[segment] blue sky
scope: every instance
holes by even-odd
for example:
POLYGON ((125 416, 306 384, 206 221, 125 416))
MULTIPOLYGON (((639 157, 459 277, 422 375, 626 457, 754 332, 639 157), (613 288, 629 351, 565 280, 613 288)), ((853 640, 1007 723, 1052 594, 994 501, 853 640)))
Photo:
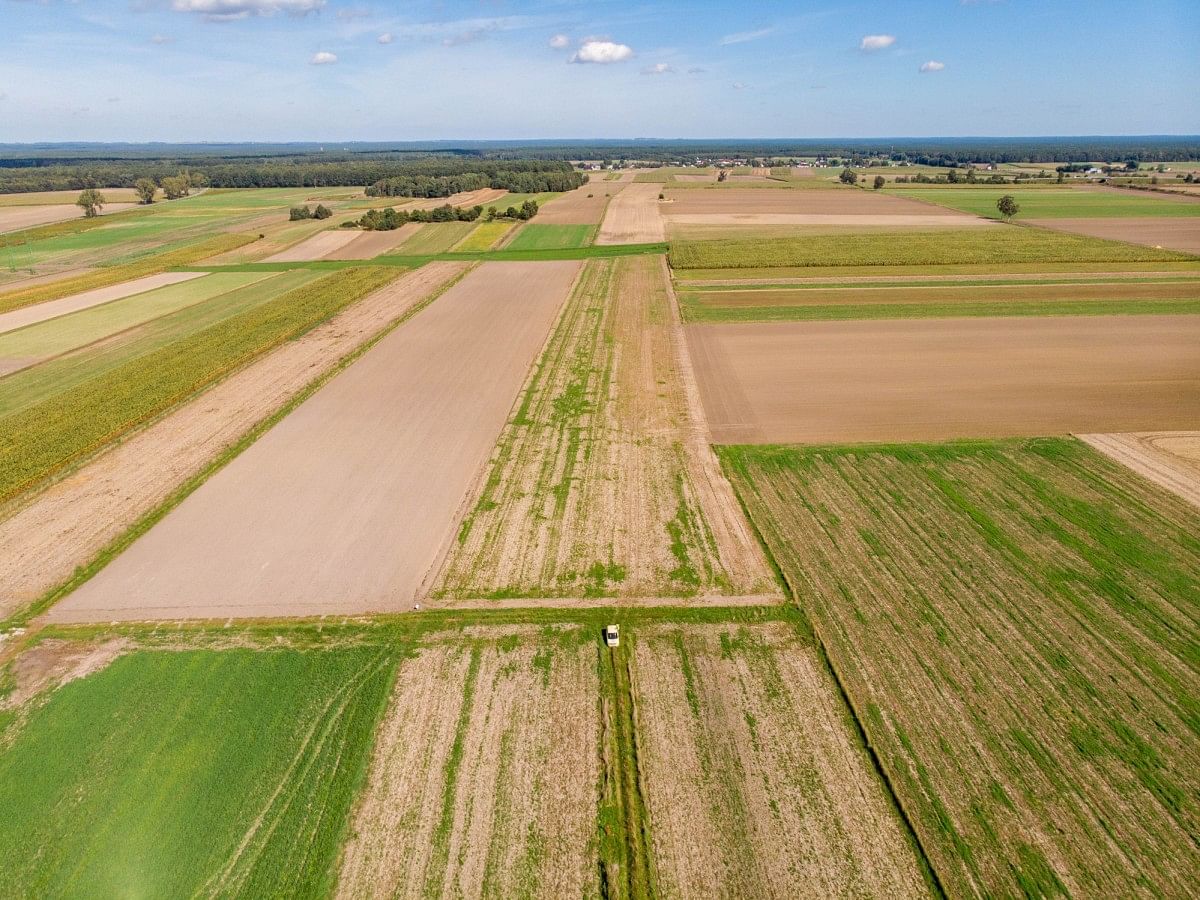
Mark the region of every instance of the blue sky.
POLYGON ((904 2, 614 2, 450 0, 0 0, 0 142, 55 140, 387 140, 633 137, 810 137, 1200 133, 1200 10, 1193 0, 1090 2, 1071 0, 928 0, 904 2))

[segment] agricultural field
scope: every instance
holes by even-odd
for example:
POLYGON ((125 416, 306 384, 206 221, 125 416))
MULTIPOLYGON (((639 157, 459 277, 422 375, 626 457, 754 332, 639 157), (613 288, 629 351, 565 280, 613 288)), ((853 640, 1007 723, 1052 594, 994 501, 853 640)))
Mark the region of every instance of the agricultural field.
POLYGON ((665 229, 658 198, 660 191, 654 184, 635 184, 625 187, 610 200, 595 241, 599 245, 651 243, 665 240, 665 229))
MULTIPOLYGON (((452 248, 457 252, 477 252, 490 250, 500 242, 514 227, 511 222, 501 221, 480 223, 452 248)), ((404 227, 410 227, 416 223, 409 223, 404 227)))
POLYGON ((1196 843, 1200 756, 1195 734, 1199 682, 1194 664, 1200 579, 1200 511, 1069 437, 1020 441, 793 448, 722 447, 721 457, 752 518, 824 649, 925 851, 948 895, 1187 896, 1200 861, 1196 843))
POLYGON ((1101 217, 1080 219, 1066 218, 1031 220, 1031 224, 1058 231, 1120 241, 1200 255, 1200 218, 1179 216, 1166 218, 1144 216, 1135 218, 1101 217))
POLYGON ((681 368, 682 339, 661 261, 650 256, 589 261, 501 436, 480 491, 463 522, 434 596, 445 599, 579 597, 667 598, 696 595, 773 593, 770 577, 723 478, 713 469, 710 449, 690 438, 695 422, 681 368))
POLYGON ((1000 218, 996 203, 1001 196, 1011 195, 1020 205, 1019 219, 1131 217, 1181 217, 1200 216, 1200 203, 1146 193, 1077 187, 1028 189, 1022 186, 1004 185, 961 188, 957 186, 938 187, 897 185, 888 190, 896 197, 918 200, 985 217, 1000 218))
POLYGON ((477 226, 470 222, 443 222, 424 224, 406 240, 395 248, 392 252, 398 255, 424 255, 448 252, 457 244, 467 238, 477 226))
POLYGON ((587 246, 591 243, 597 229, 594 225, 564 225, 528 223, 520 227, 513 239, 506 244, 505 248, 511 250, 536 250, 577 248, 587 246))

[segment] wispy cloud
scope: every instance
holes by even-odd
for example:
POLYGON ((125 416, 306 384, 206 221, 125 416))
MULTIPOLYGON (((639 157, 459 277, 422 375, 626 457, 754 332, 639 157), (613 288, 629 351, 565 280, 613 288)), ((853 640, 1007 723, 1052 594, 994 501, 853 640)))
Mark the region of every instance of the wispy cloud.
POLYGON ((945 69, 945 64, 941 62, 933 60, 931 60, 924 63, 918 68, 921 73, 928 73, 939 72, 945 69))
POLYGON ((578 50, 570 57, 569 62, 585 64, 610 64, 626 61, 635 55, 633 49, 628 45, 607 40, 598 40, 592 39, 583 41, 578 50))
POLYGON ((160 34, 155 34, 150 39, 150 43, 157 45, 164 45, 170 43, 174 40, 173 37, 160 34))
POLYGON ((896 40, 896 36, 885 34, 878 34, 874 35, 867 35, 862 38, 860 45, 860 50, 867 51, 874 51, 888 48, 894 44, 896 40))
POLYGON ((552 36, 548 42, 548 46, 554 49, 566 49, 570 44, 570 38, 565 34, 559 33, 552 36))
POLYGON ((386 45, 392 43, 394 40, 394 35, 390 32, 385 32, 377 36, 377 43, 386 45))
POLYGON ((325 51, 319 51, 313 55, 309 61, 311 65, 328 65, 337 63, 338 59, 337 55, 331 52, 325 51))
POLYGON ((442 45, 446 47, 453 47, 473 43, 482 39, 486 35, 487 29, 483 28, 471 28, 443 38, 442 45))
POLYGON ((325 6, 327 0, 172 0, 171 7, 175 11, 200 15, 207 21, 220 22, 241 20, 253 16, 270 16, 281 12, 297 16, 303 16, 319 10, 325 6))
POLYGON ((731 86, 734 90, 740 91, 745 89, 749 86, 742 82, 733 82, 731 86))
POLYGON ((745 43, 763 38, 773 34, 777 29, 773 26, 756 30, 733 33, 724 36, 717 42, 721 46, 745 43))
POLYGON ((646 75, 661 75, 674 73, 675 69, 668 63, 661 62, 655 64, 646 66, 641 70, 641 74, 646 75))

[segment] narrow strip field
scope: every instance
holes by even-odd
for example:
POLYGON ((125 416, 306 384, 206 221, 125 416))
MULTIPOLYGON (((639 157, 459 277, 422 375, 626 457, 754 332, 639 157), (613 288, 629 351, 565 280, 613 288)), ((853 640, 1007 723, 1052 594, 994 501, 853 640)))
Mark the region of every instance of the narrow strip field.
POLYGON ((388 231, 364 232, 351 232, 356 237, 344 245, 326 254, 323 258, 328 259, 353 260, 370 260, 380 255, 394 251, 396 247, 417 232, 421 227, 421 223, 407 223, 398 228, 388 231))
MULTIPOLYGON (((328 895, 353 798, 367 764, 372 732, 383 707, 398 655, 394 649, 129 652, 98 671, 37 696, 0 723, 0 880, 0 894, 7 896, 265 896, 319 897, 328 895)), ((102 654, 93 654, 92 666, 103 665, 102 654)))
POLYGON ((507 250, 533 250, 575 248, 589 246, 596 231, 596 227, 592 225, 564 225, 529 223, 520 228, 513 239, 504 246, 507 250))
MULTIPOLYGON (((214 387, 36 495, 28 504, 0 520, 0 542, 6 549, 0 556, 0 615, 7 616, 29 607, 77 574, 83 577, 155 520, 156 511, 187 494, 210 471, 289 404, 299 401, 314 382, 337 370, 341 362, 464 271, 463 264, 437 263, 404 275, 316 327, 239 370, 214 387)), ((24 372, 0 382, 0 386, 24 378, 24 372)), ((286 273, 282 278, 310 277, 311 273, 286 273)))
POLYGON ((892 216, 900 217, 898 225, 908 216, 944 218, 969 222, 971 217, 929 204, 917 203, 902 197, 845 188, 834 188, 826 190, 739 190, 735 188, 724 190, 670 190, 667 194, 669 201, 663 208, 663 214, 673 218, 680 216, 716 216, 719 220, 730 215, 781 215, 877 217, 882 220, 892 216))
POLYGON ((649 256, 589 262, 498 444, 482 489, 465 519, 435 593, 442 599, 537 597, 674 597, 712 594, 773 592, 770 576, 723 477, 707 468, 711 450, 690 438, 696 425, 688 406, 679 334, 661 260, 649 256))
POLYGON ((359 237, 361 232, 350 229, 321 231, 287 249, 266 258, 265 262, 280 262, 305 261, 326 258, 338 258, 333 255, 359 237))
MULTIPOLYGON (((12 232, 43 225, 81 217, 81 210, 72 204, 0 206, 0 233, 12 232)), ((133 203, 108 203, 103 210, 103 214, 109 214, 133 207, 133 203)))
POLYGON ((61 299, 24 307, 0 315, 0 334, 5 332, 134 295, 201 277, 203 273, 189 272, 183 273, 166 272, 156 275, 152 275, 109 287, 87 291, 61 299))
POLYGON ((1058 231, 1120 241, 1200 255, 1200 218, 1179 216, 1166 218, 1144 216, 1133 218, 1063 218, 1031 220, 1031 224, 1058 231))
POLYGON ((579 270, 578 262, 483 265, 383 340, 220 471, 101 572, 51 611, 59 621, 281 615, 408 609, 453 536, 459 507, 493 446, 522 383, 579 270))
POLYGON ((611 199, 595 241, 596 245, 628 244, 661 242, 666 238, 665 227, 660 210, 659 186, 651 184, 629 184, 611 199))
POLYGON ((836 686, 811 641, 800 636, 790 622, 758 626, 710 625, 645 627, 637 632, 632 653, 641 777, 647 793, 657 897, 930 897, 915 849, 848 716, 836 686))
POLYGON ((1027 189, 1012 186, 935 188, 894 186, 888 190, 895 198, 910 198, 985 217, 1000 218, 996 203, 1002 195, 1011 195, 1019 203, 1021 219, 1056 218, 1157 217, 1179 217, 1200 216, 1200 203, 1172 202, 1175 198, 1159 197, 1146 193, 1089 190, 1070 187, 1027 189))
POLYGON ((416 255, 437 254, 447 252, 458 243, 466 238, 476 226, 469 222, 442 222, 423 225, 392 252, 399 255, 416 255))
POLYGON ((354 818, 351 839, 344 852, 337 894, 341 897, 585 897, 599 894, 595 841, 600 773, 596 639, 590 629, 473 628, 424 641, 416 655, 401 664, 388 713, 378 735, 370 773, 354 818))
POLYGON ((1200 510, 1070 438, 1020 441, 818 448, 721 448, 724 463, 762 536, 815 630, 941 882, 950 896, 1189 896, 1200 864, 1200 714, 1196 648, 1200 639, 1200 510))
POLYGON ((1190 428, 1200 419, 1200 316, 1069 316, 689 325, 687 334, 714 440, 720 443, 841 442, 1025 436, 1087 432, 1190 428))
MULTIPOLYGON (((478 224, 460 241, 452 249, 457 252, 480 252, 490 250, 513 229, 514 225, 508 221, 493 221, 478 224)), ((412 226, 416 223, 409 223, 406 227, 412 226)), ((420 228, 419 223, 415 227, 420 228)))

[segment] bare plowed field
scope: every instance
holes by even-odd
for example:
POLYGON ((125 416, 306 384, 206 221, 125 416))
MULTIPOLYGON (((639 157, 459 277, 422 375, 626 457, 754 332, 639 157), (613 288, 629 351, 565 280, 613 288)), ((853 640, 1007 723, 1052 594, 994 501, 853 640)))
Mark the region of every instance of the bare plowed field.
POLYGON ((1171 217, 1165 218, 1134 217, 1130 218, 1098 218, 1029 220, 1031 224, 1055 230, 1101 238, 1118 240, 1148 246, 1200 254, 1200 217, 1171 217))
POLYGON ((803 443, 916 440, 1190 428, 1200 419, 1200 316, 1124 316, 947 319, 711 325, 690 325, 686 329, 714 439, 719 443, 803 443))
POLYGON ((579 188, 557 197, 543 205, 540 209, 535 220, 538 224, 597 224, 601 222, 611 198, 621 192, 625 187, 622 183, 605 182, 594 177, 579 188))
POLYGON ((0 333, 6 332, 99 305, 122 299, 158 288, 191 280, 201 277, 205 273, 173 273, 169 272, 150 276, 119 284, 84 292, 61 299, 25 307, 0 315, 0 333))
POLYGON ((1195 660, 1200 631, 1200 511, 1072 438, 840 447, 732 447, 720 451, 750 514, 822 643, 870 742, 949 897, 1191 897, 1200 865, 1200 749, 1196 718, 1200 679, 1195 660))
POLYGON ((291 341, 37 495, 29 504, 0 520, 0 542, 6 550, 0 557, 0 615, 8 615, 66 580, 142 517, 162 503, 178 487, 312 381, 464 268, 460 263, 436 263, 406 275, 298 339, 291 341))
POLYGON ((389 231, 365 232, 349 232, 356 235, 354 239, 326 254, 323 258, 347 260, 372 259, 377 256, 391 251, 416 233, 422 227, 420 223, 411 222, 389 231))
MULTIPOLYGON (((691 213, 677 214, 668 206, 664 211, 668 225, 674 235, 676 229, 769 227, 780 228, 829 228, 834 229, 912 227, 924 230, 944 228, 985 227, 996 224, 989 220, 966 216, 914 215, 910 214, 884 215, 772 213, 721 213, 699 214, 691 213)), ((720 233, 708 234, 689 229, 683 236, 694 239, 719 237, 720 233)))
POLYGON ((308 261, 327 258, 363 235, 359 231, 350 229, 322 231, 283 251, 266 258, 265 262, 283 262, 308 261))
MULTIPOLYGON (((0 233, 12 232, 81 217, 82 213, 80 209, 72 204, 55 204, 40 206, 0 206, 0 233)), ((109 214, 133 207, 134 203, 111 203, 105 205, 102 214, 109 214)))
POLYGON ((1195 505, 1200 507, 1200 431, 1171 431, 1118 434, 1080 434, 1079 438, 1106 455, 1195 505))
POLYGON ((694 189, 674 191, 666 191, 669 202, 663 204, 662 213, 667 216, 750 215, 875 216, 909 216, 951 218, 971 218, 960 212, 898 197, 852 189, 810 190, 772 190, 752 189, 698 190, 694 189))
POLYGON ((637 713, 639 764, 647 802, 658 893, 662 897, 929 897, 912 843, 847 716, 837 688, 815 648, 786 623, 759 626, 664 626, 640 630, 633 642, 633 685, 637 713))
POLYGON ((465 640, 459 634, 425 644, 416 655, 401 664, 388 711, 378 733, 371 769, 352 824, 341 867, 337 896, 349 898, 492 897, 579 897, 599 894, 594 846, 600 773, 597 657, 592 636, 573 629, 548 638, 529 631, 506 639, 502 629, 485 629, 465 640))
POLYGON ((483 486, 465 520, 434 595, 444 599, 609 596, 639 598, 774 592, 765 562, 691 410, 686 386, 691 377, 661 258, 641 256, 589 262, 498 444, 483 486))
POLYGON ((461 503, 494 445, 530 365, 542 345, 578 271, 579 262, 486 263, 388 336, 209 480, 98 575, 55 608, 59 620, 182 618, 384 611, 408 608, 452 537, 461 503))
POLYGON ((651 184, 628 184, 610 201, 595 242, 598 245, 659 242, 665 240, 665 228, 660 209, 660 202, 657 198, 661 190, 661 185, 651 184))

